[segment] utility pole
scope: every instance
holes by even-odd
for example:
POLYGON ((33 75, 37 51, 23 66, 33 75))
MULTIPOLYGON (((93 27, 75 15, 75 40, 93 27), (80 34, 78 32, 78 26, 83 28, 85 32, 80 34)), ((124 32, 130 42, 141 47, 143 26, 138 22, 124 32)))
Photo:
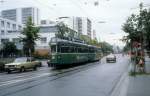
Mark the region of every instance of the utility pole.
MULTIPOLYGON (((141 27, 140 25, 141 29, 141 37, 142 35, 141 40, 141 49, 142 53, 141 53, 143 60, 144 64, 143 68, 144 66, 143 70, 145 72, 146 71, 145 68, 145 55, 144 51, 145 39, 144 35, 145 31, 144 33, 145 30, 143 30, 143 22, 142 18, 140 18, 141 22, 141 27)), ((141 2, 140 7, 140 15, 142 12, 143 4, 141 2)))

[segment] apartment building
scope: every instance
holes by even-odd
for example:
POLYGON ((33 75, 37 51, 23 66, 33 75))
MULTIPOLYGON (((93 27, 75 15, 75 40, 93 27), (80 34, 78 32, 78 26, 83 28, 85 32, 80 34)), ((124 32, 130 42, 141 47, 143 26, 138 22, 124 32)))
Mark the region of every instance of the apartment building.
POLYGON ((27 21, 28 17, 31 17, 33 22, 35 25, 39 24, 40 17, 39 14, 39 9, 37 8, 32 7, 28 7, 26 8, 20 8, 12 9, 2 10, 1 14, 2 18, 6 18, 7 19, 12 20, 20 24, 24 24, 25 25, 27 21))

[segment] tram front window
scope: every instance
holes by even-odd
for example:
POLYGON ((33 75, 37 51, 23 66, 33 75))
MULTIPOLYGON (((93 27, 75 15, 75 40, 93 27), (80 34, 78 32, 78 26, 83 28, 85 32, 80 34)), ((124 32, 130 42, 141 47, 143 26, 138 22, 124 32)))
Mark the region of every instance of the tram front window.
POLYGON ((56 45, 52 45, 54 46, 51 46, 51 52, 54 53, 56 52, 56 45))

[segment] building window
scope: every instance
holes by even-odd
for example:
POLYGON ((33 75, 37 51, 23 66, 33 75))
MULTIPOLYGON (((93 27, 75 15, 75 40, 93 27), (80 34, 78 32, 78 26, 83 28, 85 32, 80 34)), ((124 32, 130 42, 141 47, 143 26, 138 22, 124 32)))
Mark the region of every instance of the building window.
POLYGON ((1 27, 4 27, 5 26, 4 21, 1 21, 1 27))
POLYGON ((16 24, 11 25, 13 26, 13 30, 16 30, 16 24))
POLYGON ((3 29, 2 31, 1 29, 1 35, 4 35, 5 34, 3 29))
POLYGON ((8 30, 7 33, 12 33, 14 31, 8 30))
POLYGON ((46 20, 42 20, 41 23, 42 24, 46 24, 46 20))
POLYGON ((47 42, 47 38, 46 37, 42 37, 44 38, 41 38, 41 43, 46 43, 47 42))
POLYGON ((44 33, 58 32, 57 31, 57 27, 55 26, 49 26, 47 27, 40 27, 40 28, 39 32, 44 33))
POLYGON ((10 24, 11 23, 7 22, 7 28, 10 28, 10 24))
POLYGON ((1 39, 1 43, 5 43, 9 42, 9 39, 1 39))

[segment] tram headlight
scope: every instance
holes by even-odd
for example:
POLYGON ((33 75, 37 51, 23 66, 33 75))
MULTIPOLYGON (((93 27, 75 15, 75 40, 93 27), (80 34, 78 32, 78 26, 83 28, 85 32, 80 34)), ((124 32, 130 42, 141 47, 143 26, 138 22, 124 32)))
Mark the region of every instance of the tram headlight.
POLYGON ((52 59, 55 59, 55 56, 52 56, 52 59))
POLYGON ((62 56, 58 56, 58 59, 62 58, 60 57, 62 56))

